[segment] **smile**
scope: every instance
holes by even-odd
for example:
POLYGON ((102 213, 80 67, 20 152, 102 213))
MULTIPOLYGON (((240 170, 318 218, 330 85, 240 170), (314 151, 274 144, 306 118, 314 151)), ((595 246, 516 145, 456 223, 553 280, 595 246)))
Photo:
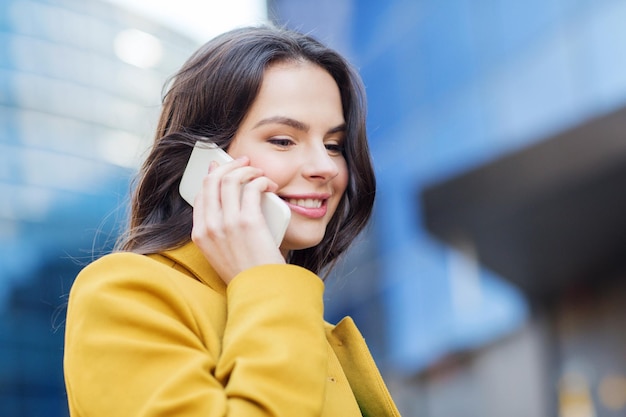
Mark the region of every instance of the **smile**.
POLYGON ((329 194, 320 194, 316 195, 284 196, 282 197, 293 213, 310 219, 319 219, 325 217, 328 211, 328 200, 331 195, 329 194))
POLYGON ((300 207, 309 208, 319 208, 323 205, 323 201, 319 199, 309 199, 311 198, 303 199, 296 199, 290 198, 292 199, 287 199, 287 202, 292 205, 295 205, 300 207))

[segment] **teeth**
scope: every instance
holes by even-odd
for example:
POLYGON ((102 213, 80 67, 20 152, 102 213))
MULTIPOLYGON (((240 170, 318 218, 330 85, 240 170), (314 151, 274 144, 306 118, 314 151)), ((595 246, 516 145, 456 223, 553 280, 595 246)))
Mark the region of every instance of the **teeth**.
POLYGON ((317 199, 290 199, 287 201, 291 204, 292 204, 307 208, 320 208, 322 205, 322 201, 317 199))

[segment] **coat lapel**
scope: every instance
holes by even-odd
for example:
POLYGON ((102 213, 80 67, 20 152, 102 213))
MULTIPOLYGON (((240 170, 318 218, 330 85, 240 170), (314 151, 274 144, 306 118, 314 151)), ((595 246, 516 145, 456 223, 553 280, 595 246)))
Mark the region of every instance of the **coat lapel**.
POLYGON ((364 417, 401 417, 398 412, 362 336, 351 318, 347 316, 335 326, 327 325, 327 337, 340 362, 361 409, 364 417))

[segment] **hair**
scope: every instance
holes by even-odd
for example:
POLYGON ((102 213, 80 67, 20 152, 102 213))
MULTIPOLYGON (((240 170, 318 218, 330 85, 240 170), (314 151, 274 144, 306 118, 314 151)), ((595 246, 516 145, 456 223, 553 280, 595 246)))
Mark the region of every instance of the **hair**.
POLYGON ((318 274, 325 268, 330 269, 366 225, 370 217, 374 201, 376 184, 367 141, 366 126, 366 100, 363 85, 358 75, 341 55, 309 36, 285 29, 264 26, 236 29, 214 38, 198 49, 166 85, 154 143, 134 182, 128 229, 117 242, 116 249, 144 254, 156 253, 180 247, 190 241, 192 225, 192 207, 183 200, 178 191, 181 178, 193 147, 198 140, 212 142, 226 150, 260 90, 265 70, 274 63, 293 62, 308 62, 319 66, 331 75, 339 87, 346 129, 343 155, 348 163, 349 183, 321 242, 314 247, 290 251, 286 262, 302 266, 318 274))

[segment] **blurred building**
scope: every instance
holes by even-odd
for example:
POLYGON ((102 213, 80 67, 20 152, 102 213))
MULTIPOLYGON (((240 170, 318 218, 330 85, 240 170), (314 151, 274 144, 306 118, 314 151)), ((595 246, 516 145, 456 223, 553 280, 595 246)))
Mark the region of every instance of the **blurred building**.
POLYGON ((624 333, 620 328, 626 294, 620 280, 624 274, 624 201, 626 125, 623 107, 626 103, 626 0, 576 1, 456 0, 444 1, 273 1, 269 10, 277 21, 313 34, 348 55, 364 77, 370 105, 368 123, 379 185, 374 224, 329 288, 329 317, 353 314, 383 368, 404 416, 436 417, 445 416, 617 416, 626 413, 624 333))
POLYGON ((64 303, 71 283, 80 267, 111 246, 118 225, 125 216, 124 203, 129 189, 128 180, 155 126, 163 83, 197 46, 193 42, 169 30, 98 0, 3 0, 0 4, 0 195, 0 296, 0 416, 65 416, 67 409, 62 371, 64 303))

